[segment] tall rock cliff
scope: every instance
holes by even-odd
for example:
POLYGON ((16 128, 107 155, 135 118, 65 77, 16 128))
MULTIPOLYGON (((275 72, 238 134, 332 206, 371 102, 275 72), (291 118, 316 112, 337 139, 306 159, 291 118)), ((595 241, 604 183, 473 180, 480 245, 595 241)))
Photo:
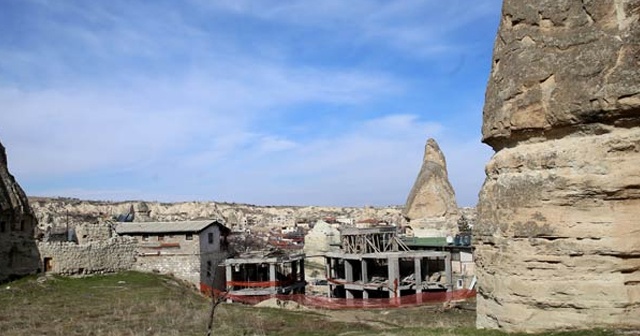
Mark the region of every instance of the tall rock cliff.
POLYGON ((483 328, 499 328, 509 331, 539 331, 543 329, 640 326, 640 159, 640 0, 504 0, 501 22, 494 48, 493 64, 486 94, 483 123, 483 140, 497 151, 486 167, 487 176, 481 192, 478 207, 478 222, 474 229, 479 290, 477 305, 477 326, 483 328))
POLYGON ((409 194, 403 213, 417 236, 443 236, 454 234, 457 230, 457 221, 459 213, 453 188, 449 182, 445 158, 436 141, 430 138, 426 142, 423 162, 418 176, 409 194))
POLYGON ((7 166, 7 159, 4 146, 0 142, 0 282, 36 272, 39 267, 39 256, 33 235, 33 230, 37 223, 24 192, 9 172, 7 166))

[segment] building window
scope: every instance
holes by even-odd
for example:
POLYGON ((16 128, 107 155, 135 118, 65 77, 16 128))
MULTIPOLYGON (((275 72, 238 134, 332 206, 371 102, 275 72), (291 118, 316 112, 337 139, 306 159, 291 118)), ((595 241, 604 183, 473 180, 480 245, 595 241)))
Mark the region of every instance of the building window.
POLYGON ((158 241, 164 241, 164 235, 160 234, 159 234, 157 238, 158 241))
POLYGON ((209 244, 213 244, 214 240, 214 236, 212 232, 208 233, 208 242, 209 244))
POLYGON ((25 220, 21 220, 20 225, 20 231, 24 231, 25 229, 25 220))
POLYGON ((142 240, 144 241, 148 241, 149 237, 149 235, 147 234, 143 234, 142 236, 142 240))
POLYGON ((6 231, 6 222, 2 221, 0 221, 0 232, 2 232, 2 233, 6 231))
POLYGON ((193 240, 193 234, 189 233, 185 235, 185 239, 188 240, 193 240))
POLYGON ((211 271, 212 265, 211 261, 207 261, 206 271, 206 275, 209 279, 211 276, 211 271))

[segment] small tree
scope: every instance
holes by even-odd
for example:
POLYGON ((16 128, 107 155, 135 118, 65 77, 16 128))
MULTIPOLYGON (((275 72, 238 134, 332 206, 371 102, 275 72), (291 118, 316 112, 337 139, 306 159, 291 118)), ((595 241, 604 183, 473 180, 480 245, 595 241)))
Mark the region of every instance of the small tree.
MULTIPOLYGON (((225 292, 216 292, 214 288, 215 288, 215 281, 218 267, 213 267, 210 273, 211 277, 210 282, 210 289, 211 301, 210 312, 207 327, 207 331, 206 336, 211 336, 213 331, 214 322, 216 309, 221 303, 225 301, 229 293, 228 287, 225 292)), ((214 265, 218 266, 225 258, 218 258, 214 264, 214 265)))

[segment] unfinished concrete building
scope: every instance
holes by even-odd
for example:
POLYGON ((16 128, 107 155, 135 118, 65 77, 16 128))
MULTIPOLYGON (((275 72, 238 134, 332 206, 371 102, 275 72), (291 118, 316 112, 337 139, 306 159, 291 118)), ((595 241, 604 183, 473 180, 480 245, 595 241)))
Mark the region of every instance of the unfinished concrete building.
POLYGON ((356 228, 343 228, 341 235, 341 251, 325 253, 325 270, 329 285, 329 296, 334 297, 351 299, 358 298, 364 299, 375 298, 397 298, 403 296, 422 293, 428 291, 448 291, 452 290, 451 273, 451 253, 441 251, 412 251, 398 238, 396 227, 388 226, 382 227, 360 229, 356 228))
POLYGON ((284 252, 278 251, 268 254, 259 251, 257 252, 249 253, 225 260, 226 274, 226 286, 230 297, 239 296, 260 296, 282 294, 305 294, 305 271, 304 264, 305 256, 303 253, 293 254, 288 254, 284 252))

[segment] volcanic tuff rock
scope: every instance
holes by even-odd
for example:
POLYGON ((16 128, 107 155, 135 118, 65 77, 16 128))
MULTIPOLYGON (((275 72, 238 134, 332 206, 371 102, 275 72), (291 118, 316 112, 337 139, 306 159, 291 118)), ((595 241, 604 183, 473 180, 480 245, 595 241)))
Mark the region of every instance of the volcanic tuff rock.
POLYGON ((39 267, 39 254, 33 236, 33 231, 36 221, 24 192, 8 171, 6 154, 4 146, 0 143, 0 281, 6 280, 28 274, 35 273, 39 267))
POLYGON ((425 235, 436 236, 443 236, 453 233, 457 230, 456 222, 459 216, 453 188, 449 182, 445 158, 436 141, 430 138, 426 142, 423 162, 418 176, 409 194, 403 213, 408 219, 414 231, 426 231, 425 235))
POLYGON ((262 206, 246 204, 214 202, 185 202, 171 203, 132 201, 118 202, 96 201, 62 198, 30 197, 32 207, 39 221, 40 228, 44 230, 49 227, 56 228, 65 228, 68 220, 70 227, 74 227, 78 224, 96 222, 101 219, 109 219, 120 214, 126 214, 133 209, 136 221, 178 221, 215 218, 220 218, 230 227, 237 229, 253 227, 267 227, 280 225, 280 223, 291 223, 295 220, 305 220, 311 223, 326 217, 338 217, 343 216, 357 220, 373 218, 403 225, 405 221, 401 213, 401 207, 331 207, 309 206, 262 206))
POLYGON ((483 328, 500 328, 510 331, 540 331, 545 329, 640 326, 640 168, 640 0, 504 0, 501 22, 494 48, 493 64, 486 94, 483 123, 483 140, 497 151, 486 167, 487 177, 480 194, 477 223, 474 229, 479 290, 477 305, 477 326, 483 328))

